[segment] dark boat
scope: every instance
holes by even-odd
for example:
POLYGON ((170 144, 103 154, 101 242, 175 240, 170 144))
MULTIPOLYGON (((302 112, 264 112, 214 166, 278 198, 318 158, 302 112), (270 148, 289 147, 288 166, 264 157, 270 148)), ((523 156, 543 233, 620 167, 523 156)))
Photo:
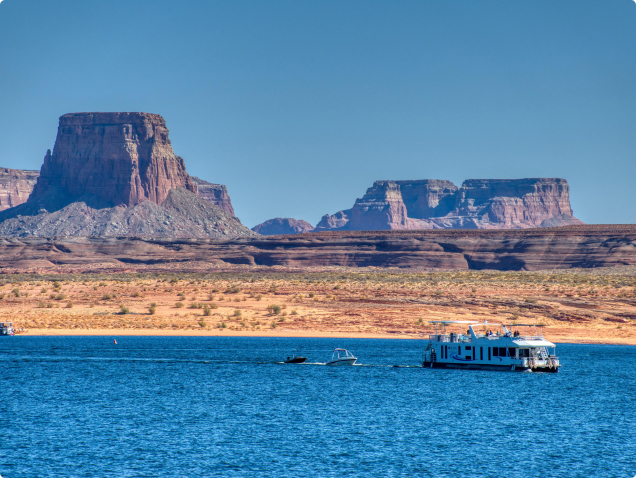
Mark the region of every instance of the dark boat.
POLYGON ((284 361, 284 363, 304 363, 307 359, 307 357, 298 356, 292 355, 291 357, 287 357, 287 360, 284 361))

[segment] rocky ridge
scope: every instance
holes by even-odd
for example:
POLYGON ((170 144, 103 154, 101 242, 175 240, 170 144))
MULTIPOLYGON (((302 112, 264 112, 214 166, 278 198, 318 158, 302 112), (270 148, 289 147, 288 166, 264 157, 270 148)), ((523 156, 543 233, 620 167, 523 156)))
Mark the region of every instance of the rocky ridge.
POLYGON ((299 234, 313 231, 314 227, 306 221, 289 218, 275 218, 266 221, 252 228, 253 231, 261 235, 274 235, 299 234))
POLYGON ((231 267, 240 268, 281 266, 294 268, 315 267, 393 267, 407 269, 506 270, 529 271, 620 266, 636 266, 636 225, 608 225, 509 230, 356 231, 339 231, 280 236, 258 236, 227 239, 169 239, 126 237, 77 237, 55 238, 29 237, 0 239, 0 267, 6 271, 11 268, 25 270, 48 270, 60 267, 67 271, 101 270, 110 271, 203 271, 231 267))
POLYGON ((405 230, 428 229, 516 229, 584 224, 574 217, 569 200, 569 186, 566 180, 558 178, 531 178, 515 180, 496 180, 488 179, 464 181, 461 188, 446 180, 392 181, 376 181, 363 197, 358 199, 351 209, 340 211, 333 215, 325 215, 316 227, 315 231, 336 230, 405 230))

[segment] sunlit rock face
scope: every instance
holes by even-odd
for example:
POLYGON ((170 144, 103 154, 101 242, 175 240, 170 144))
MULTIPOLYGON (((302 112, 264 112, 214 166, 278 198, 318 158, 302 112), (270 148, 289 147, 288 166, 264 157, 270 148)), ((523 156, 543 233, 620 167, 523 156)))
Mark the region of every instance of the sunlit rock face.
POLYGON ((506 180, 480 179, 464 181, 461 188, 446 180, 376 181, 362 198, 357 199, 353 207, 322 218, 315 230, 399 230, 428 229, 516 229, 584 224, 574 217, 569 200, 569 185, 565 179, 555 178, 532 178, 530 179, 506 180))
POLYGON ((92 196, 112 206, 123 205, 131 206, 147 199, 159 205, 166 199, 170 190, 174 188, 184 188, 196 194, 196 186, 186 171, 183 159, 174 153, 168 136, 169 132, 164 120, 159 114, 120 112, 116 113, 71 113, 60 117, 57 137, 53 151, 46 154, 39 178, 31 196, 35 199, 55 190, 70 197, 92 196))

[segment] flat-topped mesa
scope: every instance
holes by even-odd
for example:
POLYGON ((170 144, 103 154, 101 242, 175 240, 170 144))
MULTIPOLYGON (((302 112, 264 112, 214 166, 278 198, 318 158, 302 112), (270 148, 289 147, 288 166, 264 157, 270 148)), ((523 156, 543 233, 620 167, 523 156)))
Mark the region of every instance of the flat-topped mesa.
POLYGON ((0 168, 0 211, 17 206, 26 202, 38 178, 39 171, 21 170, 5 168, 0 168))
POLYGON ((476 217, 485 222, 508 227, 541 227, 545 221, 574 216, 569 199, 569 185, 565 179, 557 178, 528 178, 516 180, 484 179, 472 179, 464 181, 457 195, 455 211, 450 215, 476 217))
POLYGON ((40 176, 30 198, 35 199, 53 191, 60 192, 72 198, 95 197, 112 206, 124 204, 129 206, 148 200, 160 205, 166 199, 170 190, 174 188, 184 188, 196 194, 196 186, 186 171, 183 159, 175 154, 171 146, 165 121, 159 114, 120 112, 116 113, 73 113, 60 116, 58 132, 53 152, 48 151, 41 169, 40 176))
POLYGON ((448 180, 376 181, 361 199, 357 199, 352 209, 341 211, 333 215, 325 215, 317 226, 317 230, 457 229, 461 228, 494 229, 545 227, 583 224, 573 216, 569 200, 569 187, 565 179, 555 178, 532 178, 513 180, 466 180, 460 189, 448 180))

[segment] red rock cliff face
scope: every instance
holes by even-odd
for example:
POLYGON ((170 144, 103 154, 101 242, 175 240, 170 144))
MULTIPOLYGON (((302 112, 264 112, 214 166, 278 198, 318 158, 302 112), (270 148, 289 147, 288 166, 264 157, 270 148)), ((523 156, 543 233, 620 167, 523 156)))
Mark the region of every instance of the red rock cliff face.
POLYGON ((38 198, 54 188, 72 197, 94 196, 111 205, 133 205, 147 200, 161 205, 172 188, 183 188, 196 193, 196 186, 186 172, 183 159, 175 155, 168 137, 168 130, 164 120, 160 115, 145 113, 72 113, 60 117, 58 132, 53 153, 47 152, 38 181, 30 197, 38 198))
POLYGON ((4 168, 0 168, 0 211, 11 208, 26 202, 36 183, 39 175, 39 171, 20 170, 4 168))
POLYGON ((217 206, 229 214, 236 216, 227 189, 225 185, 210 183, 197 177, 191 177, 197 187, 197 195, 217 206))
POLYGON ((566 180, 558 178, 536 178, 513 180, 466 180, 460 189, 447 180, 393 181, 376 181, 363 198, 357 199, 352 209, 340 212, 333 216, 325 215, 317 226, 315 230, 384 230, 417 229, 515 229, 583 224, 578 219, 574 218, 569 200, 569 187, 566 180))

